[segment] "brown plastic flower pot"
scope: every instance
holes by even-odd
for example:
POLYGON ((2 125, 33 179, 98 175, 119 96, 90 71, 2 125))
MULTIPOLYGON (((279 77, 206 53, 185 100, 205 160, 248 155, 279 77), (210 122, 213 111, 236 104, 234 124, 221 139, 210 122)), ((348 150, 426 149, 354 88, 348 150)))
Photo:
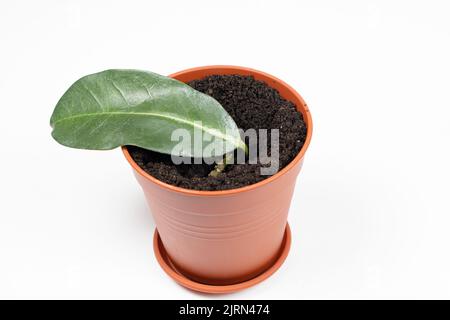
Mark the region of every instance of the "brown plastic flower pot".
POLYGON ((312 120, 307 105, 299 94, 284 82, 266 73, 244 67, 228 66, 207 66, 181 71, 170 76, 184 82, 215 74, 228 74, 251 75, 278 90, 283 98, 292 101, 303 115, 307 128, 306 140, 299 154, 285 167, 276 174, 255 184, 240 188, 221 191, 201 191, 185 189, 167 184, 158 180, 147 173, 132 159, 126 147, 122 148, 124 155, 133 168, 136 177, 144 192, 156 224, 154 247, 157 259, 166 273, 180 284, 193 290, 212 293, 223 293, 235 291, 251 286, 267 278, 281 266, 289 250, 291 235, 286 221, 297 177, 302 166, 304 155, 310 142, 312 133, 312 120))

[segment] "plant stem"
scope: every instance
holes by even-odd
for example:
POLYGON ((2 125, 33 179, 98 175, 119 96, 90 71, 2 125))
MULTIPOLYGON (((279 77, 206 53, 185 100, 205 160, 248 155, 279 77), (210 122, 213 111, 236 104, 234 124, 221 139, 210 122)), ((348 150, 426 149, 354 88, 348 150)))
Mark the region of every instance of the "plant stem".
MULTIPOLYGON (((228 163, 229 164, 232 159, 233 156, 233 152, 232 152, 225 155, 222 161, 218 162, 215 167, 209 174, 209 176, 216 177, 225 170, 225 169, 228 163)), ((248 156, 248 148, 246 144, 243 144, 244 148, 242 148, 245 152, 246 156, 248 156)))
POLYGON ((222 160, 216 164, 214 169, 209 173, 209 176, 216 177, 225 170, 227 163, 231 161, 230 160, 233 154, 231 153, 229 153, 225 155, 225 156, 222 160))

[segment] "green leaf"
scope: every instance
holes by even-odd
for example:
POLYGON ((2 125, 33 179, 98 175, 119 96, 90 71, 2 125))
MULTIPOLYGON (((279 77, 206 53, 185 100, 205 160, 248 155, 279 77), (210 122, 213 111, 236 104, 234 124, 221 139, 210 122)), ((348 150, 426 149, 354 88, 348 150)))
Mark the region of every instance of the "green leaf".
MULTIPOLYGON (((176 129, 186 129, 193 137, 194 129, 225 143, 224 153, 240 148, 245 149, 245 145, 241 140, 237 126, 231 117, 215 99, 198 91, 179 81, 150 72, 135 70, 108 70, 102 72, 86 76, 78 80, 66 91, 57 104, 50 121, 53 139, 64 145, 75 148, 105 150, 124 145, 133 145, 163 153, 170 154, 178 141, 171 141, 171 134, 176 129)), ((202 157, 201 151, 192 146, 191 150, 185 150, 183 156, 202 157)))

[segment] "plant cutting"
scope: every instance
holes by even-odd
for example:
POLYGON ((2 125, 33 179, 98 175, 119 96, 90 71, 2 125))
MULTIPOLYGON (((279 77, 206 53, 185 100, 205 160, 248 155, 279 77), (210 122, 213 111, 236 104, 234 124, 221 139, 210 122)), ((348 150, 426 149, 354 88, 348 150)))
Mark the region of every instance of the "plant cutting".
POLYGON ((288 253, 291 238, 287 217, 296 179, 302 164, 304 154, 311 138, 312 123, 308 108, 299 94, 282 81, 265 73, 246 68, 226 66, 213 66, 186 70, 167 77, 140 70, 109 70, 86 76, 75 82, 59 100, 51 117, 52 135, 59 143, 73 148, 107 150, 120 146, 143 190, 156 223, 154 249, 158 261, 166 273, 179 283, 194 290, 213 293, 231 292, 251 286, 265 279, 280 267, 288 253), (269 144, 264 153, 260 142, 265 134, 272 142, 280 137, 276 144, 269 144), (247 133, 254 128, 257 149, 252 154, 252 137, 247 133), (260 173, 276 164, 278 169, 275 174, 265 175, 260 173), (280 157, 272 159, 279 151, 280 157), (269 133, 264 133, 263 129, 270 129, 269 133))

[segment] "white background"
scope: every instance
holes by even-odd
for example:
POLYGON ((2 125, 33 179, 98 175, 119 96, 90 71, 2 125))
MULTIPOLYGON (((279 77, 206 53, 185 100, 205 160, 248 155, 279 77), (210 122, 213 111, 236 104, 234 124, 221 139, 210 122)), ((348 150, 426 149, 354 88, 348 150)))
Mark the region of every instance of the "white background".
POLYGON ((266 71, 286 81, 299 91, 310 106, 315 127, 312 142, 297 184, 289 219, 293 232, 293 246, 285 265, 270 279, 251 289, 221 298, 267 299, 292 298, 450 298, 450 123, 450 5, 448 1, 135 1, 27 1, 7 0, 0 3, 0 162, 0 298, 112 298, 205 299, 211 296, 196 294, 179 287, 163 273, 153 256, 152 247, 153 222, 140 189, 120 151, 100 152, 75 150, 59 146, 50 136, 49 118, 57 101, 70 84, 83 75, 111 68, 136 68, 167 74, 190 67, 214 64, 242 65, 266 71))

